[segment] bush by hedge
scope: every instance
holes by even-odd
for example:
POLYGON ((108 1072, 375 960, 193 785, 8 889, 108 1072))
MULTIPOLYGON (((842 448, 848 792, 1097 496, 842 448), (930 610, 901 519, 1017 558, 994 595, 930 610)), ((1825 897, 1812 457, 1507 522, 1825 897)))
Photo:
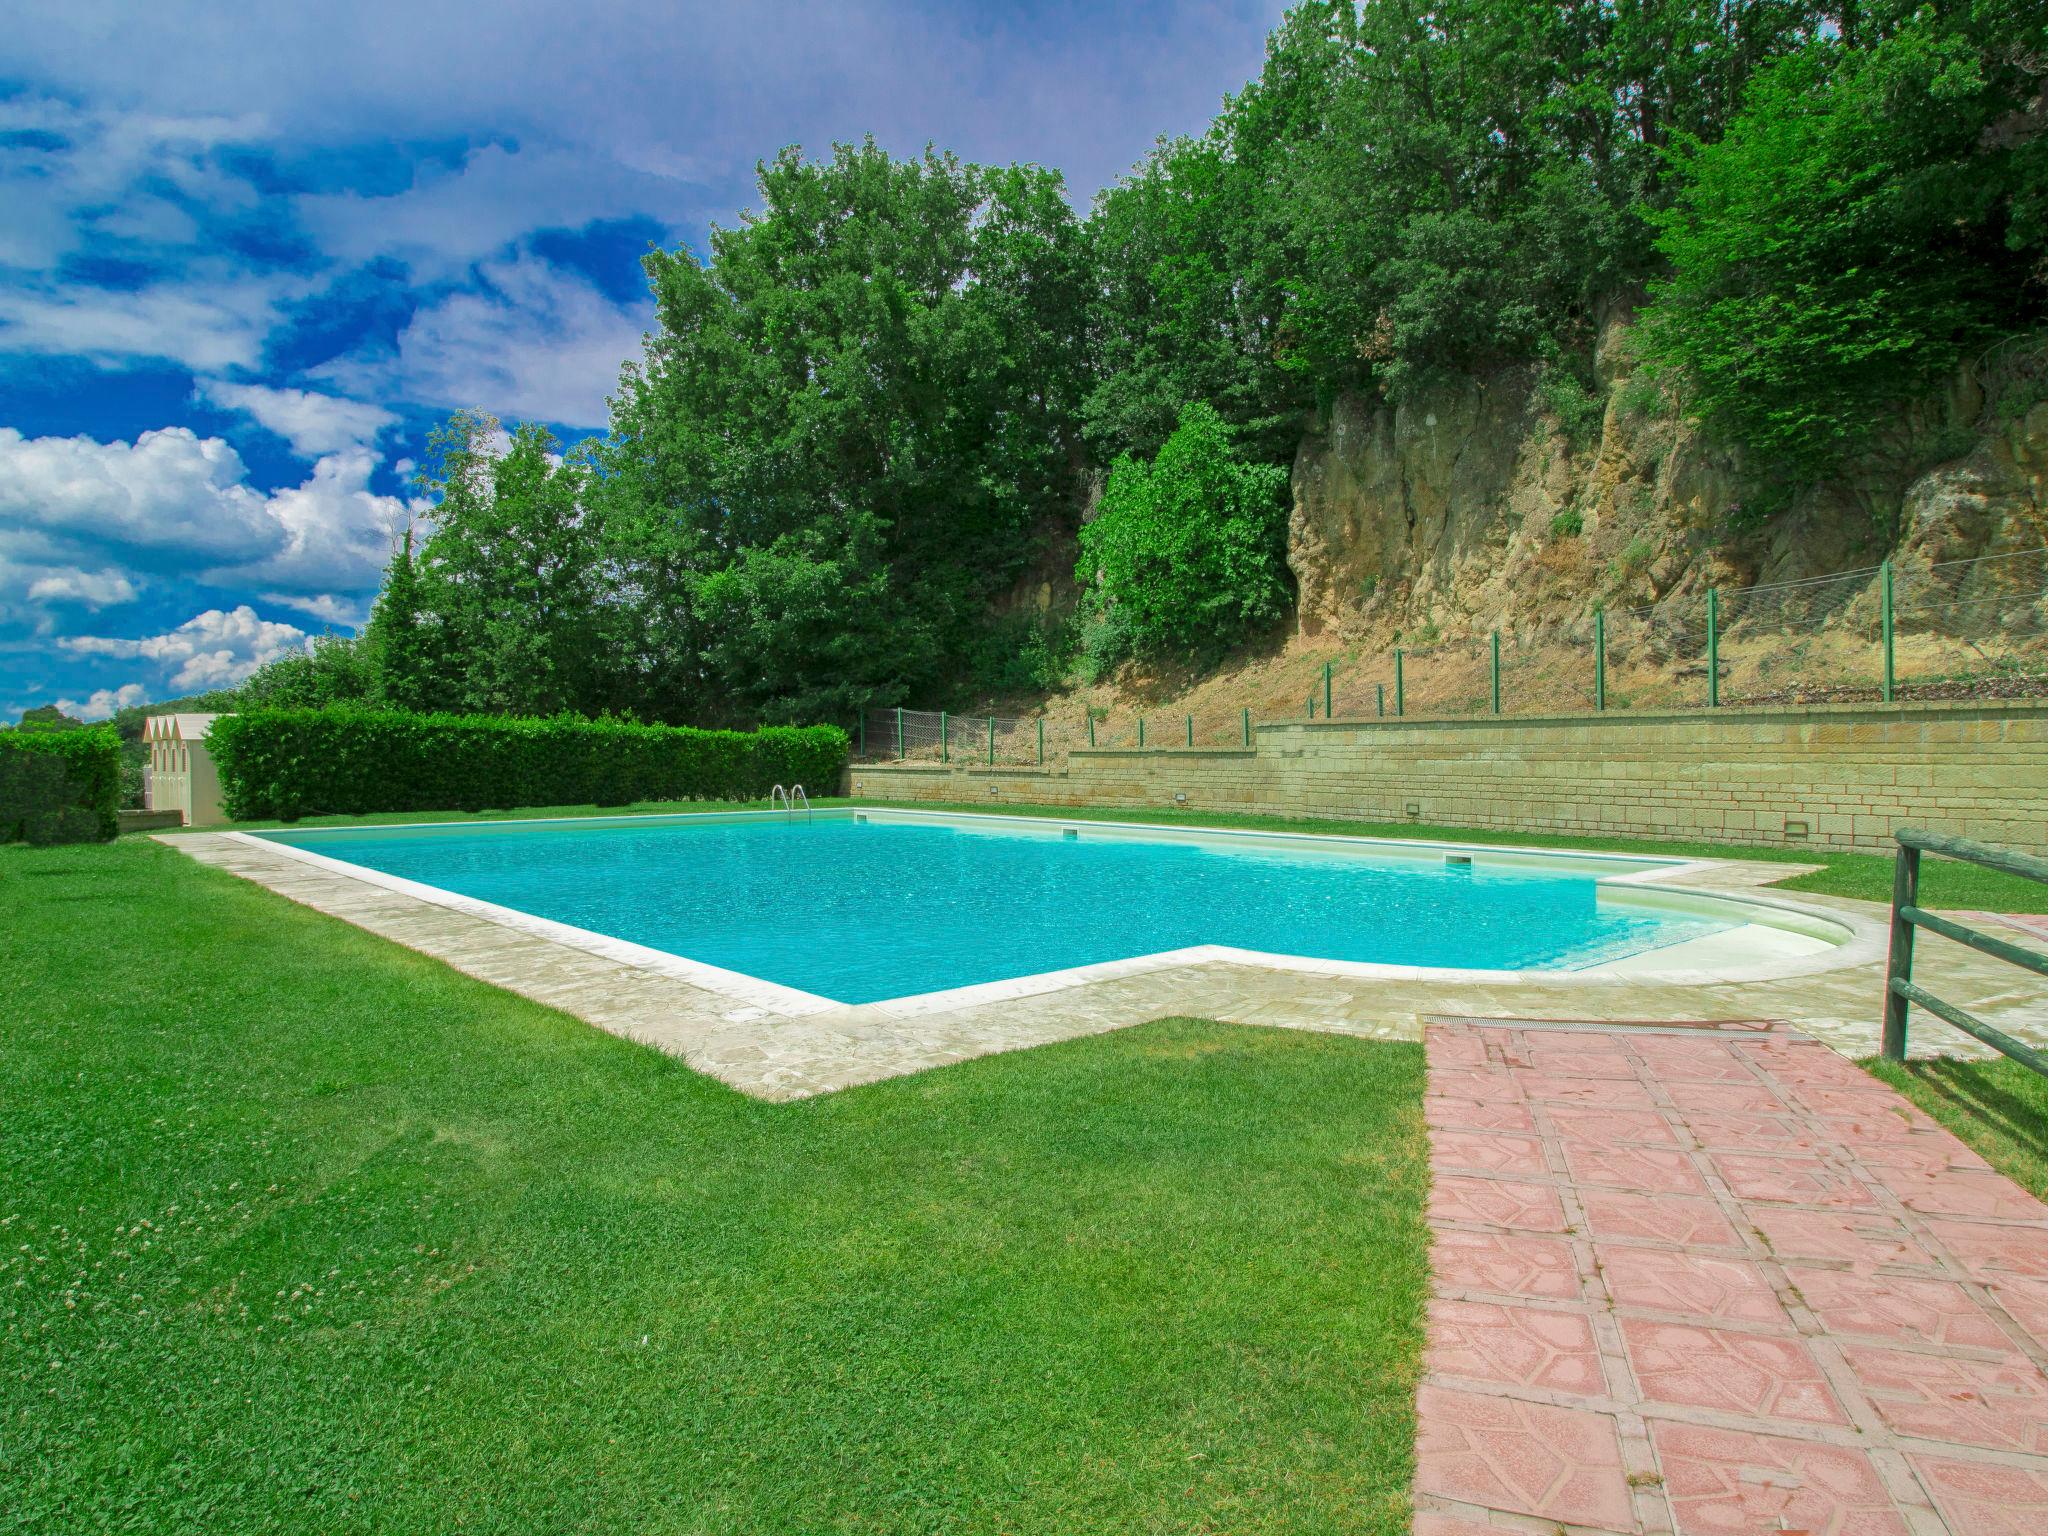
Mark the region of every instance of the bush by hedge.
POLYGON ((119 739, 112 729, 102 728, 53 731, 0 730, 0 843, 23 841, 38 845, 111 840, 117 833, 121 772, 119 739))
POLYGON ((621 805, 641 800, 746 799, 765 796, 775 784, 802 783, 819 794, 834 792, 848 756, 847 734, 835 727, 772 727, 749 733, 579 718, 511 718, 330 707, 323 709, 258 709, 219 717, 209 736, 228 814, 237 820, 427 810, 475 810, 574 804, 621 805))

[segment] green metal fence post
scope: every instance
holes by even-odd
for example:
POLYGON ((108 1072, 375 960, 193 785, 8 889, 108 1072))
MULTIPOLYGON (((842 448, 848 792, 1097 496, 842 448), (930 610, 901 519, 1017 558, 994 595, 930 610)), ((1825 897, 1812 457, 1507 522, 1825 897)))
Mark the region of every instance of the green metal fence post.
POLYGON ((1597 711, 1604 711, 1606 707, 1605 691, 1605 635, 1604 608, 1595 614, 1595 706, 1597 711))
POLYGON ((903 717, 903 711, 901 707, 896 707, 895 714, 897 760, 901 761, 904 757, 903 717))
POLYGON ((1242 710, 1242 745, 1248 749, 1252 744, 1251 731, 1251 726, 1248 706, 1242 710))
POLYGON ((1142 749, 1145 745, 1145 722, 1144 717, 1141 713, 1137 721, 1137 746, 1142 749))
POLYGON ((1323 714, 1326 719, 1330 717, 1332 713, 1331 705, 1332 701, 1332 663, 1326 662, 1323 669, 1323 714))
POLYGON ((1490 660, 1492 713, 1497 716, 1501 713, 1500 658, 1500 638, 1497 630, 1491 633, 1491 655, 1490 660))
POLYGON ((940 711, 941 733, 941 749, 942 763, 949 762, 949 727, 948 716, 946 712, 940 711))
POLYGON ((1087 717, 1087 731, 1089 747, 1093 749, 1096 745, 1096 721, 1091 709, 1087 717))
POLYGON ((1394 652, 1395 672, 1395 716, 1405 716, 1404 655, 1402 648, 1397 647, 1394 652))
POLYGON ((1037 721, 1037 727, 1038 765, 1042 767, 1044 763, 1044 719, 1041 715, 1037 721))
POLYGON ((1915 931, 1913 924, 1900 913, 1916 905, 1921 850, 1901 843, 1896 860, 1887 978, 1881 1039, 1881 1056, 1890 1061, 1901 1062, 1905 1059, 1909 1000, 1894 988, 1893 982, 1911 982, 1915 931))
POLYGON ((1383 718, 1385 714, 1385 684, 1375 684, 1376 696, 1376 715, 1383 718))
POLYGON ((988 765, 992 767, 995 762, 995 717, 991 716, 988 720, 988 765))
POLYGON ((1895 673, 1894 634, 1894 580, 1892 562, 1888 559, 1882 563, 1882 631, 1883 653, 1883 702, 1890 703, 1894 700, 1895 673))
POLYGON ((1186 715, 1186 745, 1191 748, 1194 744, 1192 714, 1186 715))
POLYGON ((1710 588, 1708 593, 1707 626, 1708 703, 1710 708, 1719 707, 1719 599, 1718 588, 1710 588))

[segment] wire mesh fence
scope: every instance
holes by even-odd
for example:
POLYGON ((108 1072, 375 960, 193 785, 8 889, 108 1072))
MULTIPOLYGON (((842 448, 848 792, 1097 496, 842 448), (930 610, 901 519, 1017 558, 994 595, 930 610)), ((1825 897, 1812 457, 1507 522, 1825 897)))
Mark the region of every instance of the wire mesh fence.
POLYGON ((1393 648, 1388 654, 1331 665, 1320 712, 1337 717, 1509 715, 1914 699, 2048 696, 2048 550, 2037 549, 1949 562, 1892 562, 1817 577, 1727 591, 1705 590, 1649 606, 1599 609, 1584 620, 1545 629, 1393 648))
POLYGON ((1025 719, 872 708, 857 722, 857 759, 995 766, 1057 766, 1074 750, 1212 750, 1250 747, 1255 725, 1288 719, 1512 716, 1917 699, 2048 697, 2048 548, 1961 560, 1889 562, 1818 577, 1739 589, 1697 591, 1651 605, 1601 609, 1570 623, 1398 646, 1293 674, 1297 703, 1268 688, 1258 707, 1114 712, 1084 707, 1025 719))

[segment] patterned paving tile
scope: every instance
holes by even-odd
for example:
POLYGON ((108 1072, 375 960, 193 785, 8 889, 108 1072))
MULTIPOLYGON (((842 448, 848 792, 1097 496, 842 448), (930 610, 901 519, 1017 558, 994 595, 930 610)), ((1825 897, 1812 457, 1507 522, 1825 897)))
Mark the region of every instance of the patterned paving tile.
POLYGON ((2048 1455, 2048 1382, 2030 1360, 2015 1353, 1995 1362, 1848 1344, 1844 1357, 1881 1417, 1896 1433, 1992 1449, 2048 1455))
POLYGON ((1579 1193, 1591 1235, 1596 1239, 1630 1239, 1661 1242, 1688 1248, 1740 1251, 1741 1239, 1713 1200, 1644 1194, 1588 1188, 1579 1193))
POLYGON ((1626 1110, 1570 1105, 1552 1105, 1547 1108, 1550 1121, 1561 1137, 1605 1144, 1638 1143, 1676 1146, 1677 1140, 1662 1114, 1644 1110, 1626 1110))
POLYGON ((1776 1532, 1806 1532, 1813 1536, 1905 1536, 1909 1530, 1868 1456, 1858 1450, 1770 1435, 1661 1422, 1652 1426, 1652 1437, 1679 1536, 1760 1536, 1776 1532))
POLYGON ((1790 1328, 1790 1319, 1761 1268, 1750 1261, 1716 1255, 1630 1248, 1601 1244, 1595 1250, 1605 1283, 1618 1306, 1689 1315, 1706 1320, 1790 1328))
POLYGON ((1708 1188, 1683 1150, 1650 1146, 1610 1146, 1575 1138, 1564 1139, 1561 1146, 1571 1175, 1582 1184, 1608 1186, 1650 1194, 1705 1195, 1708 1188))
POLYGON ((1702 1146, 1710 1150, 1816 1152, 1836 1146, 1835 1138, 1815 1131, 1803 1120, 1777 1115, 1729 1111, 1701 1111, 1686 1114, 1685 1125, 1702 1146))
POLYGON ((1418 1443, 1418 1536, 1577 1528, 1684 1536, 2018 1536, 2048 1536, 2048 1379, 2022 1334, 2048 1347, 2048 1211, 1854 1065, 1797 1038, 1588 1037, 1588 1060, 1631 1062, 1638 1079, 1566 1071, 1572 1043, 1550 1033, 1538 1050, 1505 1029, 1498 1036, 1532 1124, 1556 1140, 1562 1170, 1541 1181, 1516 1177, 1544 1148, 1534 1131, 1484 1135, 1434 1115, 1436 1284, 1418 1443), (1459 1514, 1427 1509, 1434 1500, 1458 1502, 1459 1514), (1461 1230, 1446 1221, 1517 1230, 1461 1230), (1584 1217, 1582 1238, 1561 1224, 1584 1217))
POLYGON ((1637 1318, 1624 1318, 1621 1325, 1626 1351, 1645 1400, 1737 1414, 1846 1425, 1849 1421, 1808 1349, 1797 1340, 1637 1318))
POLYGON ((2008 1275, 1999 1278, 1989 1289, 1997 1302, 2044 1350, 2048 1350, 2048 1279, 2008 1275))
POLYGON ((2048 1472, 1916 1453, 1908 1459, 1954 1531, 1972 1536, 2039 1536, 2048 1531, 2048 1472))
POLYGON ((1871 1170, 1871 1177, 1898 1197, 1909 1209, 1926 1214, 2036 1223, 2048 1222, 2048 1208, 2004 1176, 1988 1170, 1960 1169, 1919 1170, 1878 1165, 1871 1170))
POLYGON ((1635 1515, 1614 1422, 1606 1414, 1425 1385, 1418 1395, 1417 1490, 1536 1518, 1629 1530, 1635 1515))
POLYGON ((1932 1256, 1902 1225, 1886 1216, 1874 1213, 1808 1211, 1757 1206, 1744 1213, 1779 1259, 1830 1260, 1866 1271, 1889 1265, 1932 1265, 1932 1256))
POLYGON ((1432 1129, 1458 1129, 1533 1133, 1536 1128, 1528 1106, 1519 1100, 1483 1101, 1444 1096, 1425 1098, 1425 1120, 1432 1129))
POLYGON ((1513 1386, 1570 1392, 1583 1396, 1597 1396, 1605 1390, 1601 1361, 1590 1322, 1579 1313, 1530 1307, 1438 1299, 1430 1305, 1428 1369, 1434 1373, 1513 1386))
POLYGON ((1561 1239, 1524 1234, 1438 1230, 1432 1238, 1431 1263, 1439 1288, 1547 1300, 1576 1300, 1582 1295, 1578 1267, 1570 1245, 1561 1239))
POLYGON ((1851 1210, 1877 1210, 1879 1204, 1871 1192, 1856 1176, 1817 1159, 1767 1154, 1709 1153, 1712 1163, 1734 1195, 1743 1200, 1794 1204, 1851 1210))
POLYGON ((1655 1101, 1644 1087, 1632 1077, 1625 1079, 1596 1078, 1582 1075, 1544 1074, 1520 1070, 1515 1075, 1520 1092, 1532 1100, 1641 1111, 1655 1109, 1655 1101))
POLYGON ((1493 1177, 1439 1175, 1434 1181, 1430 1199, 1430 1214, 1432 1221, 1454 1221, 1518 1230, 1561 1233, 1568 1229, 1557 1191, 1546 1185, 1493 1177))
POLYGON ((1547 1172, 1542 1143, 1536 1137, 1444 1129, 1432 1136, 1432 1152, 1438 1166, 1510 1174, 1542 1174, 1547 1172))
POLYGON ((1863 1273, 1788 1264, 1785 1272, 1822 1325, 1832 1334, 1993 1351, 2008 1351, 2011 1342, 1998 1325, 1959 1284, 1946 1280, 1863 1273))
POLYGON ((1666 1092, 1676 1106, 1686 1115, 1705 1112, 1781 1115, 1787 1112, 1787 1105, 1767 1087, 1759 1083, 1670 1081, 1663 1084, 1666 1092))
POLYGON ((2048 1278, 2048 1230, 1941 1218, 1927 1218, 1927 1231, 1953 1254, 1973 1278, 1988 1282, 2007 1275, 2048 1278))

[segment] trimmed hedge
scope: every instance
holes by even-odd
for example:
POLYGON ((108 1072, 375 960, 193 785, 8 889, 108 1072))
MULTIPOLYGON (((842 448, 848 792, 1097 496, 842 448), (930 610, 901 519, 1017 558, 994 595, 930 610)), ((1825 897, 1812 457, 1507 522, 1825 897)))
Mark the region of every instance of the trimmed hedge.
POLYGON ((112 840, 117 833, 121 774, 119 737, 111 728, 48 731, 0 730, 0 843, 23 841, 39 845, 112 840))
POLYGON ((822 794, 835 792, 848 756, 848 736, 836 727, 770 727, 751 733, 560 716, 546 719, 421 713, 332 707, 323 709, 259 709, 221 716, 213 725, 208 744, 219 772, 225 810, 235 820, 430 810, 476 810, 555 805, 621 805, 642 800, 749 799, 766 795, 775 784, 803 783, 822 794))

